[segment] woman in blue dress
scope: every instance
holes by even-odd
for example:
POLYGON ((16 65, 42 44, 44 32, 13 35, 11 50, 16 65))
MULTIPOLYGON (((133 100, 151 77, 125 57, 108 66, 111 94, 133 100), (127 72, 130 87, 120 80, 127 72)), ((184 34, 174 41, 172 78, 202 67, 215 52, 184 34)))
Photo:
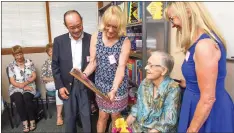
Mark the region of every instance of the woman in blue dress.
POLYGON ((179 121, 178 132, 234 132, 234 105, 231 98, 225 89, 226 65, 226 43, 222 35, 218 30, 203 4, 199 2, 172 2, 165 10, 166 17, 177 30, 177 44, 187 53, 181 69, 186 81, 186 87, 183 98, 179 121))

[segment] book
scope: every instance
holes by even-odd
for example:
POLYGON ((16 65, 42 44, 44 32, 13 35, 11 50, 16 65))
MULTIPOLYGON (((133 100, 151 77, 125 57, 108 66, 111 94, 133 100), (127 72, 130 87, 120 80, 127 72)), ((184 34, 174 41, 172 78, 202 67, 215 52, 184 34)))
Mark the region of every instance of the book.
POLYGON ((91 90, 101 97, 108 102, 111 102, 108 96, 107 96, 101 92, 99 90, 92 81, 91 81, 86 77, 84 75, 81 71, 80 69, 76 68, 72 68, 72 71, 71 69, 70 74, 80 81, 91 90))
POLYGON ((134 80, 135 78, 135 60, 133 59, 129 59, 127 62, 127 66, 128 70, 127 68, 128 74, 128 76, 130 80, 134 80))
POLYGON ((140 21, 138 17, 138 2, 129 2, 128 11, 128 23, 135 23, 140 21))
POLYGON ((142 2, 138 2, 138 19, 141 23, 142 21, 142 9, 143 11, 142 6, 142 2))
POLYGON ((139 85, 140 85, 141 82, 143 78, 142 67, 142 60, 136 60, 136 67, 135 72, 136 70, 135 74, 136 72, 136 84, 139 85))
POLYGON ((141 40, 142 38, 142 30, 141 29, 143 28, 139 27, 134 27, 136 26, 127 28, 127 35, 131 43, 131 50, 135 51, 136 50, 140 48, 137 48, 136 43, 137 40, 141 40))

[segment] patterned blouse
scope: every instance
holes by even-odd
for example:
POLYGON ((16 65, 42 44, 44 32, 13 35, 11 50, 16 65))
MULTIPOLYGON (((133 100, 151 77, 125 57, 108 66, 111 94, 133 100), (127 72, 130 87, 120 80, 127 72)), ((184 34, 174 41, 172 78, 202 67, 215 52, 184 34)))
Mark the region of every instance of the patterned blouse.
POLYGON ((52 61, 51 59, 47 59, 44 63, 41 69, 41 76, 40 77, 42 82, 45 83, 46 83, 43 79, 44 77, 51 78, 53 77, 51 65, 52 61))
MULTIPOLYGON (((34 73, 35 71, 35 67, 33 63, 30 59, 25 59, 24 69, 22 69, 17 65, 16 61, 11 62, 8 66, 8 69, 9 77, 14 77, 15 81, 19 83, 23 83, 23 82, 27 81, 27 79, 31 77, 33 71, 34 73)), ((24 92, 29 92, 34 95, 36 94, 36 86, 35 81, 29 84, 27 85, 31 87, 32 87, 33 90, 32 91, 26 90, 28 91, 24 91, 22 88, 18 88, 14 86, 11 84, 10 84, 9 89, 9 93, 10 97, 13 93, 17 92, 26 93, 24 92)))
POLYGON ((151 82, 146 79, 141 83, 137 93, 137 102, 131 109, 131 115, 132 115, 137 118, 136 119, 132 126, 134 132, 148 132, 148 129, 155 129, 159 131, 160 132, 176 132, 181 102, 181 91, 177 83, 169 77, 166 77, 162 83, 160 84, 158 89, 156 98, 154 100, 153 95, 153 90, 154 86, 152 82, 151 82))

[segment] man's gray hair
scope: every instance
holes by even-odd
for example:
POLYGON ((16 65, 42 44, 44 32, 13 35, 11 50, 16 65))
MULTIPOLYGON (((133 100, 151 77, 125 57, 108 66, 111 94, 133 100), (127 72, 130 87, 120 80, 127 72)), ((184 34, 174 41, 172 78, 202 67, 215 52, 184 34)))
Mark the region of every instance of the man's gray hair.
POLYGON ((167 73, 165 74, 168 75, 171 73, 171 72, 174 66, 174 60, 173 56, 172 56, 169 54, 165 52, 161 51, 155 51, 151 53, 152 56, 156 55, 154 56, 160 56, 161 58, 161 64, 160 65, 168 69, 167 73))

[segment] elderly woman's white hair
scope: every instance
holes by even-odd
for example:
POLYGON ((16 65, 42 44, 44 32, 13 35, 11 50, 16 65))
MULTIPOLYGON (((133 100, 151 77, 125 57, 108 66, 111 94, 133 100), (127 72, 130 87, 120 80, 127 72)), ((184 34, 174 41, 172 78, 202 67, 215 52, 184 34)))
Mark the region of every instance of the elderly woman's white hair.
POLYGON ((173 56, 172 56, 169 54, 165 52, 161 51, 153 51, 152 53, 151 51, 151 56, 160 56, 161 61, 160 64, 161 66, 167 69, 167 73, 164 75, 166 76, 170 74, 174 66, 174 60, 173 56))

